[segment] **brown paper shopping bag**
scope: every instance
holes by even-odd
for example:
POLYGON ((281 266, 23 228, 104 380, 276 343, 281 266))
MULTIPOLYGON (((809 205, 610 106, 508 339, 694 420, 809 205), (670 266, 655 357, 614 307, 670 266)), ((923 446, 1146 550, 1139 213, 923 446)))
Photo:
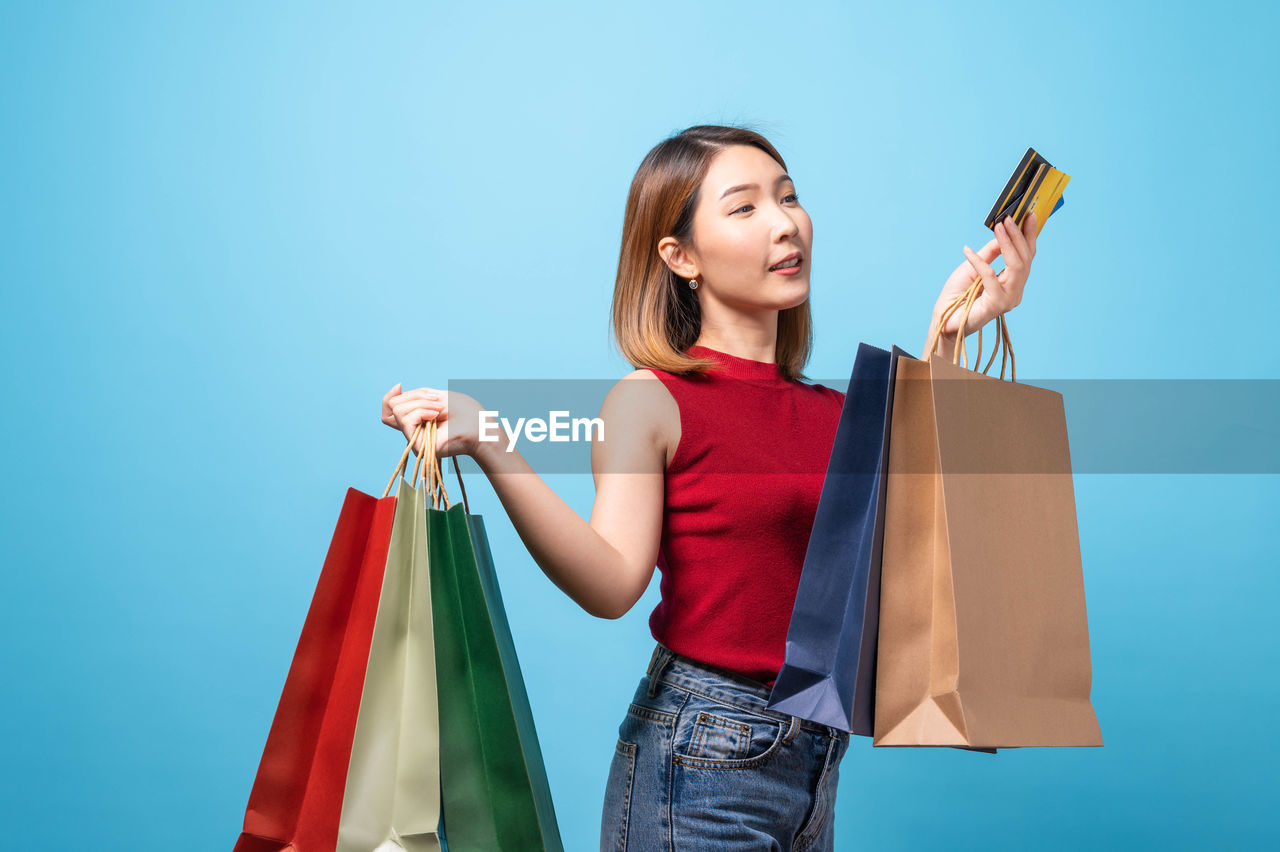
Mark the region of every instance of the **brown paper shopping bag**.
MULTIPOLYGON (((1091 666, 1081 561, 1063 401, 1060 393, 1001 379, 997 379, 958 365, 932 352, 925 361, 899 356, 891 422, 883 549, 873 746, 954 746, 976 748, 1103 745, 1091 698, 1091 666)), ((1007 331, 1002 318, 998 326, 1007 348, 1007 331)))

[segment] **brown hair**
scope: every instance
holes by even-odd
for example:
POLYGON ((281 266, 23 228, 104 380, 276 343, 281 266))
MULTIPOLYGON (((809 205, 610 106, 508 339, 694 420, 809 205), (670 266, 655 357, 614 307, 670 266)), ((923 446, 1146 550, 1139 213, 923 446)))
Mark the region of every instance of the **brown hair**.
MULTIPOLYGON (((771 143, 760 134, 747 128, 713 125, 692 126, 659 143, 647 153, 634 176, 626 204, 618 268, 611 310, 613 331, 622 354, 635 368, 654 368, 674 373, 701 372, 718 365, 715 361, 684 354, 700 335, 701 309, 693 290, 665 264, 655 248, 662 237, 671 236, 687 244, 691 239, 693 219, 701 185, 713 157, 726 146, 749 145, 764 151, 786 169, 784 160, 771 143)), ((806 302, 779 312, 776 360, 784 377, 791 381, 806 378, 801 371, 809 356, 812 343, 810 304, 806 302)))

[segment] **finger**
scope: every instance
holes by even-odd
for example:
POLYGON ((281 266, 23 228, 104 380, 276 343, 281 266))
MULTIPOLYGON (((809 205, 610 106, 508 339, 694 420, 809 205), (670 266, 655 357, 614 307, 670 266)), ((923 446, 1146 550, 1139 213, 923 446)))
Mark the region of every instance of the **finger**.
POLYGON ((401 388, 401 384, 397 382, 382 398, 384 416, 390 409, 390 404, 392 399, 399 394, 401 388))
POLYGON ((993 238, 976 253, 985 261, 989 263, 995 260, 1001 253, 1001 248, 998 240, 993 238))
POLYGON ((1029 247, 1022 229, 1013 222, 1012 217, 1009 217, 1005 224, 1005 228, 1007 235, 1014 246, 1024 267, 1030 265, 1031 260, 1031 256, 1029 247))
MULTIPOLYGON (((964 282, 965 277, 972 279, 974 266, 967 261, 967 259, 962 259, 947 281, 949 286, 955 281, 959 284, 960 288, 959 292, 963 292, 973 281, 964 282)), ((989 263, 1001 254, 1001 250, 996 239, 992 239, 977 252, 978 256, 983 260, 989 263)), ((948 295, 956 295, 952 293, 948 295)))
POLYGON ((403 429, 410 429, 426 419, 435 419, 439 413, 438 409, 425 406, 406 405, 396 410, 396 418, 403 429))
POLYGON ((964 251, 967 259, 975 271, 975 275, 981 276, 985 284, 998 282, 996 274, 990 265, 968 246, 966 244, 964 251))
POLYGON ((1030 256, 1033 258, 1036 250, 1036 240, 1038 235, 1037 218, 1033 210, 1024 220, 1022 231, 1030 252, 1030 256))
POLYGON ((997 239, 1000 243, 1005 261, 1005 267, 1013 274, 1017 273, 1024 265, 1021 257, 1013 243, 1006 223, 1002 221, 996 224, 994 229, 997 239))
POLYGON ((399 406, 415 404, 416 403, 424 403, 436 405, 442 405, 441 401, 437 395, 420 390, 416 390, 401 394, 391 400, 390 406, 393 410, 399 406))
POLYGON ((440 393, 434 389, 428 388, 421 388, 402 393, 391 399, 393 405, 397 400, 412 399, 439 400, 441 397, 440 393))
POLYGON ((439 402, 435 401, 416 399, 407 399, 393 406, 393 410, 398 416, 403 412, 407 412, 419 409, 432 410, 439 410, 443 407, 439 402))

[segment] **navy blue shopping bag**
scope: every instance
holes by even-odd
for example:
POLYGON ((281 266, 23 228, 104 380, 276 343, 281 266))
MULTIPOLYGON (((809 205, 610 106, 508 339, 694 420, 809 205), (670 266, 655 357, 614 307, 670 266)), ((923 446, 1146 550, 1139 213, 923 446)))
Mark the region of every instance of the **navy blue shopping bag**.
POLYGON ((910 354, 894 346, 892 353, 861 343, 857 353, 812 528, 787 636, 785 662, 775 681, 767 707, 866 737, 873 734, 874 672, 878 626, 880 572, 890 420, 897 357, 910 354))

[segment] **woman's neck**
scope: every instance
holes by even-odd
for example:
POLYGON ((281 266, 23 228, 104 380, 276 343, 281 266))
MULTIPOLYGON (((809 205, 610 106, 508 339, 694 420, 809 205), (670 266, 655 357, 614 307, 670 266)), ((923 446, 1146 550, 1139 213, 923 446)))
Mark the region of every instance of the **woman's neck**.
POLYGON ((694 344, 743 359, 768 363, 776 363, 776 337, 772 337, 767 340, 727 339, 718 335, 702 334, 694 344))

